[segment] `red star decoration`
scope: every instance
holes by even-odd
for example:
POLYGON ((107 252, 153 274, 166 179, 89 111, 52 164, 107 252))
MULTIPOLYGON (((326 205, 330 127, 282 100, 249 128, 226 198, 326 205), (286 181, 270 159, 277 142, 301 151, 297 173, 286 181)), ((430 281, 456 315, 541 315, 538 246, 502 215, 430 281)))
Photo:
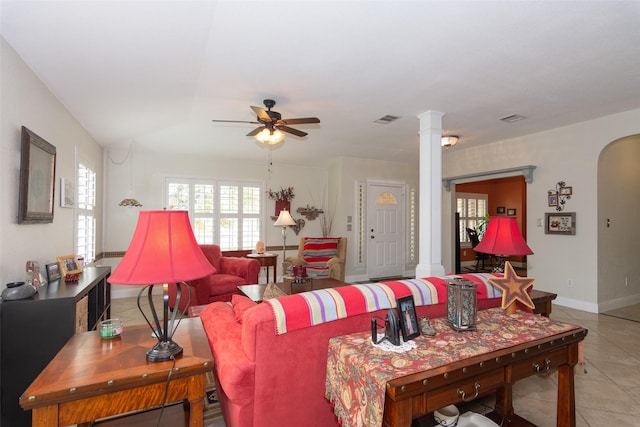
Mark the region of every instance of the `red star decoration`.
POLYGON ((502 309, 505 310, 517 301, 519 301, 526 306, 533 309, 535 306, 527 290, 532 287, 535 280, 535 278, 523 277, 519 277, 509 262, 505 262, 505 273, 503 278, 489 278, 489 282, 493 284, 502 290, 502 309))

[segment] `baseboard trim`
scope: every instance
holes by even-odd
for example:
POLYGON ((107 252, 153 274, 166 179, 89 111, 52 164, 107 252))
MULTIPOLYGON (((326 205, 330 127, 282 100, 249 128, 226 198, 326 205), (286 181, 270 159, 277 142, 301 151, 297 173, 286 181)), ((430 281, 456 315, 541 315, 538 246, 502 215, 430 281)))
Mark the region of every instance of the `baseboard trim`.
POLYGON ((635 294, 637 295, 627 296, 607 301, 603 303, 598 304, 599 313, 617 309, 640 303, 640 294, 635 294))

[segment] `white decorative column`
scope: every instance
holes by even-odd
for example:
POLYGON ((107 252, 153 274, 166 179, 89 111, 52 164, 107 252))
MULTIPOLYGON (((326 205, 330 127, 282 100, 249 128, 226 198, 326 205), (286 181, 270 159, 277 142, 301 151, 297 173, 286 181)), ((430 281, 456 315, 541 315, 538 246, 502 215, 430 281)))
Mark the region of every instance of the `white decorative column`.
POLYGON ((419 260, 416 270, 416 278, 445 275, 442 263, 442 149, 441 145, 442 127, 442 118, 445 113, 429 110, 419 115, 420 125, 420 178, 419 199, 420 203, 419 216, 419 260))

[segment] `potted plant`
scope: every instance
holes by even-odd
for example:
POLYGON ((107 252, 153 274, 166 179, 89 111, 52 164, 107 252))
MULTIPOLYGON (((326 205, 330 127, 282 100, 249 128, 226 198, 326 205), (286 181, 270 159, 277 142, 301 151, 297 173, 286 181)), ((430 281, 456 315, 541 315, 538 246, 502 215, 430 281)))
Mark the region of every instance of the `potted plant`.
POLYGON ((280 211, 285 210, 290 211, 290 203, 292 199, 294 199, 295 195, 293 191, 293 187, 286 188, 282 188, 276 191, 268 190, 267 193, 269 198, 275 200, 276 203, 275 208, 275 216, 279 215, 280 211))

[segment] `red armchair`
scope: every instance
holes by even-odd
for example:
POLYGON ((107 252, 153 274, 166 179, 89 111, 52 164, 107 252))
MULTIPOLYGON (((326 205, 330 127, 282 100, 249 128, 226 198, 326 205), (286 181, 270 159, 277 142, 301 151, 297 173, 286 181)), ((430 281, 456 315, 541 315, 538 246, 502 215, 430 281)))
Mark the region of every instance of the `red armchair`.
POLYGON ((190 286, 191 296, 191 302, 187 305, 187 298, 183 295, 178 307, 175 307, 176 301, 176 284, 169 284, 169 305, 172 309, 177 308, 184 312, 191 306, 205 305, 215 301, 231 301, 231 295, 239 293, 237 286, 241 285, 258 283, 258 277, 261 266, 258 260, 247 258, 223 256, 220 247, 216 245, 200 245, 203 253, 215 269, 215 273, 203 278, 186 282, 190 286))

